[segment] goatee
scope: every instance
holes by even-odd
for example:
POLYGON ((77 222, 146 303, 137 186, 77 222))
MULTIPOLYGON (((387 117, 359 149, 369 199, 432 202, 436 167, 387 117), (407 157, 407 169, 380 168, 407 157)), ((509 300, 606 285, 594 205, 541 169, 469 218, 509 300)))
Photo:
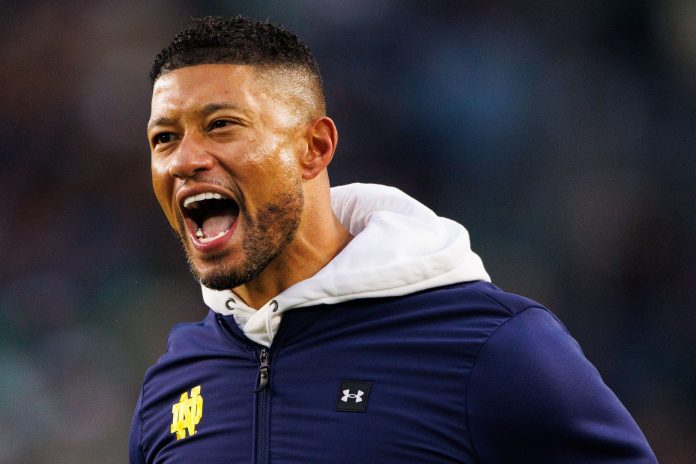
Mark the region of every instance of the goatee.
POLYGON ((305 197, 300 184, 291 192, 284 192, 262 206, 253 218, 243 205, 239 205, 240 211, 237 219, 240 223, 244 239, 242 246, 243 255, 240 263, 229 263, 229 254, 211 257, 209 262, 219 261, 213 270, 203 273, 197 267, 189 252, 185 237, 177 234, 184 249, 191 273, 198 282, 207 287, 216 290, 228 290, 244 284, 256 278, 294 239, 301 220, 305 197))

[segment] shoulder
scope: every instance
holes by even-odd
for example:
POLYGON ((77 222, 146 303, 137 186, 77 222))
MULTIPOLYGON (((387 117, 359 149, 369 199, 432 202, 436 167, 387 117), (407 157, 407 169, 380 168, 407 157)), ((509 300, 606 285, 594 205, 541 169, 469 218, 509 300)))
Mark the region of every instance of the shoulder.
POLYGON ((510 316, 496 327, 481 345, 466 390, 467 416, 472 441, 482 462, 506 462, 523 453, 531 462, 564 462, 568 463, 607 462, 613 459, 623 462, 655 462, 649 446, 634 420, 612 391, 605 385, 598 371, 585 357, 579 345, 555 316, 541 305, 531 303, 517 304, 527 299, 489 291, 489 296, 510 310, 510 316))
POLYGON ((143 408, 153 399, 151 392, 162 392, 161 383, 176 385, 176 381, 181 375, 182 371, 191 370, 187 368, 194 362, 213 357, 222 350, 230 351, 230 341, 226 339, 219 326, 215 313, 210 310, 205 318, 198 322, 182 323, 176 325, 171 329, 167 338, 166 349, 162 355, 147 371, 144 378, 141 404, 143 408), (157 388, 152 388, 153 383, 158 384, 157 388))
POLYGON ((433 316, 440 314, 449 313, 454 316, 450 322, 462 328, 468 328, 467 332, 474 331, 481 346, 501 327, 514 318, 530 309, 534 309, 546 314, 557 323, 559 330, 566 331, 559 320, 546 308, 538 302, 522 296, 506 292, 487 282, 472 282, 442 287, 414 294, 411 300, 414 305, 422 307, 424 311, 431 312, 433 316))
POLYGON ((547 312, 549 311, 533 300, 502 291, 490 283, 477 281, 434 288, 398 297, 348 302, 342 305, 331 320, 331 325, 356 332, 356 336, 375 337, 386 333, 400 340, 412 334, 419 340, 428 340, 432 350, 446 350, 456 355, 467 375, 474 366, 481 349, 498 330, 518 315, 532 308, 547 312))
POLYGON ((434 302, 448 302, 456 304, 465 309, 473 307, 479 308, 487 316, 500 315, 506 319, 532 307, 538 308, 548 311, 543 305, 531 299, 504 291, 489 282, 476 281, 435 288, 412 294, 417 299, 419 295, 434 302))
POLYGON ((538 308, 548 312, 548 309, 538 302, 529 298, 516 294, 507 292, 488 282, 477 282, 468 289, 482 297, 489 300, 494 304, 507 312, 510 316, 514 316, 530 308, 538 308))
POLYGON ((210 312, 202 321, 194 323, 185 323, 174 326, 170 332, 165 353, 148 369, 143 382, 139 400, 135 411, 131 428, 130 445, 131 459, 135 462, 143 462, 136 459, 146 456, 145 462, 150 462, 154 453, 164 444, 173 445, 171 428, 173 407, 181 402, 184 395, 194 395, 195 388, 203 386, 203 394, 199 389, 197 395, 205 395, 206 401, 223 401, 224 392, 235 391, 243 389, 253 392, 254 376, 245 374, 255 372, 256 367, 253 352, 248 352, 243 344, 234 342, 221 328, 215 313, 210 312), (233 376, 219 375, 226 370, 232 372, 244 372, 245 375, 233 376))
POLYGON ((214 312, 209 310, 205 318, 197 322, 191 322, 181 323, 174 325, 168 334, 165 353, 160 360, 169 356, 186 353, 188 351, 202 348, 210 343, 215 336, 218 329, 218 323, 214 312))

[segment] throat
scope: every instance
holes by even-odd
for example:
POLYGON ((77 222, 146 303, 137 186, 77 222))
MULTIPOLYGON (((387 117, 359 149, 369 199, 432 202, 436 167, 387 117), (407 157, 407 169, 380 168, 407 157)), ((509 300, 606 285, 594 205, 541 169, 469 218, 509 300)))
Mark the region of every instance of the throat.
POLYGON ((236 217, 231 214, 223 214, 221 215, 216 215, 205 218, 199 226, 198 230, 202 233, 203 237, 215 237, 225 233, 231 227, 236 217))
POLYGON ((225 200, 205 200, 195 203, 185 211, 185 217, 187 228, 192 237, 203 243, 210 241, 223 235, 231 229, 238 217, 239 209, 234 202, 225 200))

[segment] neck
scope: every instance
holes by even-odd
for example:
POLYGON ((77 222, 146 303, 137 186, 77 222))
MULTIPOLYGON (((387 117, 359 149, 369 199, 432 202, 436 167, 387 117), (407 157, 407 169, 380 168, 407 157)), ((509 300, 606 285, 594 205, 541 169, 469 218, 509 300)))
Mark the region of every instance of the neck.
POLYGON ((244 301, 248 306, 258 309, 284 290, 295 284, 311 277, 332 260, 350 241, 353 237, 342 225, 331 211, 330 221, 311 221, 309 226, 300 227, 294 239, 254 280, 233 289, 234 293, 244 301))

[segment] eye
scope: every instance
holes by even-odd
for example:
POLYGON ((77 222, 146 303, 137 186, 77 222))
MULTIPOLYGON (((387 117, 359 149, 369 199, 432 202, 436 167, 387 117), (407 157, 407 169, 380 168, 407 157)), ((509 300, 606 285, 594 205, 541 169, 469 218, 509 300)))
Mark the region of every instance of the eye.
POLYGON ((213 121, 212 121, 209 127, 209 130, 212 130, 226 127, 232 125, 236 124, 236 121, 227 119, 217 119, 213 121))
POLYGON ((175 134, 171 132, 164 132, 155 135, 152 140, 153 146, 156 146, 162 144, 166 144, 172 142, 175 138, 175 134))

